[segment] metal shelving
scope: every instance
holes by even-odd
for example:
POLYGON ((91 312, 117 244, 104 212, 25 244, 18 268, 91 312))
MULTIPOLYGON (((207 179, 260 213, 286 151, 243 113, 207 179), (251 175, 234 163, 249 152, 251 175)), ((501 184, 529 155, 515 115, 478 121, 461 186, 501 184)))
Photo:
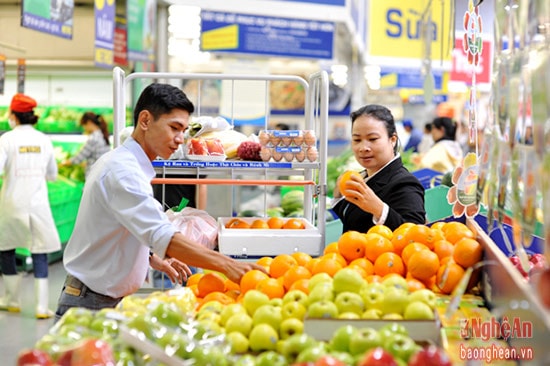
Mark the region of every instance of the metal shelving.
MULTIPOLYGON (((324 246, 326 194, 326 172, 328 124, 328 74, 324 71, 314 73, 306 80, 295 75, 202 74, 140 72, 126 75, 121 68, 116 67, 113 71, 114 119, 113 131, 114 145, 118 145, 120 133, 125 126, 126 100, 126 90, 129 82, 138 79, 165 80, 219 80, 233 83, 237 81, 265 82, 265 129, 267 129, 270 114, 269 101, 269 83, 276 81, 290 81, 299 83, 304 89, 306 97, 304 112, 305 130, 315 130, 318 144, 318 160, 314 162, 254 162, 226 160, 222 162, 175 160, 157 160, 153 162, 154 169, 164 178, 154 180, 153 183, 171 184, 189 184, 198 183, 205 184, 247 185, 266 186, 270 185, 291 186, 303 185, 304 189, 304 217, 316 226, 321 234, 321 242, 324 246), (189 175, 190 179, 178 179, 169 177, 176 174, 189 175), (285 180, 280 177, 301 177, 303 181, 285 180), (199 179, 198 175, 208 175, 208 179, 199 179)), ((200 114, 200 95, 196 114, 200 114)))

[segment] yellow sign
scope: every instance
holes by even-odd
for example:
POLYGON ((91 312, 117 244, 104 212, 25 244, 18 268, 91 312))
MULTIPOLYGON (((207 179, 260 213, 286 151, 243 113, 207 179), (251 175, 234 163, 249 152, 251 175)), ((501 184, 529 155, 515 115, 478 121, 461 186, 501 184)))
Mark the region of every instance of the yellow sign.
POLYGON ((218 50, 223 49, 234 49, 238 48, 239 44, 239 28, 237 24, 228 26, 209 31, 203 32, 201 41, 202 43, 202 49, 206 51, 209 50, 214 49, 218 50))
POLYGON ((440 60, 443 54, 443 61, 450 61, 452 47, 448 47, 451 41, 450 32, 455 32, 451 27, 451 7, 447 1, 414 0, 403 1, 399 0, 386 0, 382 1, 370 0, 369 5, 368 42, 368 56, 373 57, 417 59, 424 59, 426 55, 426 46, 423 33, 423 22, 429 25, 429 33, 432 39, 431 46, 431 55, 427 55, 433 60, 440 60), (429 3, 431 3, 431 10, 426 10, 429 3))

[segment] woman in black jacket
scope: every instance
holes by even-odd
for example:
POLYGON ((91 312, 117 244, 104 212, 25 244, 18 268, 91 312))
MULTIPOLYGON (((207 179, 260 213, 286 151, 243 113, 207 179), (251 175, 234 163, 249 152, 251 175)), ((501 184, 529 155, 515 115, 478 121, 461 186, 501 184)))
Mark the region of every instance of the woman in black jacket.
POLYGON ((366 233, 373 225, 382 224, 394 230, 402 224, 406 222, 421 224, 426 223, 426 215, 424 205, 424 189, 420 182, 404 167, 400 156, 398 152, 399 148, 394 118, 391 113, 386 107, 378 105, 367 105, 351 113, 352 131, 352 139, 351 146, 356 159, 361 166, 365 168, 361 173, 363 180, 353 175, 347 184, 345 192, 340 192, 337 184, 334 193, 335 202, 332 208, 343 223, 343 232, 353 230, 366 233))

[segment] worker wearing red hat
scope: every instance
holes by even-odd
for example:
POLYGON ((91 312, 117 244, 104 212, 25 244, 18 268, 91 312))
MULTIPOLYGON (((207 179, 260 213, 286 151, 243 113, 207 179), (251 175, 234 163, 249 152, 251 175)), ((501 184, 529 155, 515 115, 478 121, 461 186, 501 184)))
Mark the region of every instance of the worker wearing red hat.
POLYGON ((60 239, 53 218, 48 197, 47 180, 56 180, 58 171, 52 143, 49 137, 34 128, 39 116, 34 114, 34 108, 38 105, 34 99, 24 94, 16 94, 11 101, 9 120, 12 130, 0 135, 0 173, 3 177, 3 183, 0 195, 0 262, 5 292, 4 297, 0 298, 0 309, 12 312, 20 312, 21 308, 19 297, 21 277, 17 274, 15 255, 15 248, 27 248, 31 252, 35 281, 36 305, 36 317, 40 319, 53 317, 53 313, 48 307, 48 263, 47 254, 61 249, 60 239))

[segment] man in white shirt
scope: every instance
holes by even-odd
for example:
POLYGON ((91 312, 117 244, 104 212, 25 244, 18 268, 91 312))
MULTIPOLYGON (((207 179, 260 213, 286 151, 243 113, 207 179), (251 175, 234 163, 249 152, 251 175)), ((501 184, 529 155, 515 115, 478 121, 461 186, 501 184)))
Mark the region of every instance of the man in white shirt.
POLYGON ((144 89, 134 109, 134 132, 121 146, 102 156, 93 166, 86 181, 80 206, 73 233, 64 253, 64 263, 68 276, 60 298, 56 315, 56 321, 71 307, 83 307, 95 310, 116 306, 123 297, 131 294, 140 288, 147 274, 149 265, 156 269, 166 272, 173 281, 182 282, 191 273, 184 262, 197 267, 219 271, 238 283, 243 274, 252 269, 266 270, 257 264, 237 261, 218 252, 210 250, 186 238, 174 228, 164 213, 160 204, 153 196, 151 181, 156 175, 151 163, 157 156, 166 159, 183 143, 183 132, 187 129, 190 115, 194 111, 194 107, 181 90, 171 85, 154 83, 144 89))

